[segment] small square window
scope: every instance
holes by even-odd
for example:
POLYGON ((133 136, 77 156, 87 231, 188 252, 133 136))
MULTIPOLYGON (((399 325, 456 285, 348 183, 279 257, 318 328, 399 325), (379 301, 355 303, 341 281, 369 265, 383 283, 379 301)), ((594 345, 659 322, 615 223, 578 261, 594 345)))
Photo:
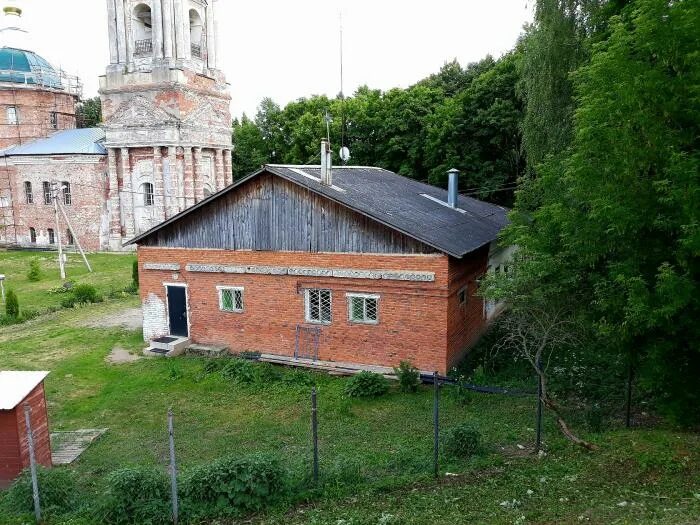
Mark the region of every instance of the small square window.
POLYGON ((219 302, 221 311, 228 312, 240 313, 244 311, 243 293, 245 289, 234 287, 219 287, 219 302))
POLYGON ((465 287, 460 290, 458 295, 459 301, 460 306, 465 306, 467 302, 468 298, 468 289, 469 288, 465 287))
POLYGON ((306 321, 311 323, 324 324, 330 324, 332 321, 332 294, 330 290, 311 289, 305 291, 305 299, 306 321))
POLYGON ((378 324, 378 314, 379 296, 362 294, 347 294, 348 300, 348 308, 349 320, 354 323, 369 324, 378 324))

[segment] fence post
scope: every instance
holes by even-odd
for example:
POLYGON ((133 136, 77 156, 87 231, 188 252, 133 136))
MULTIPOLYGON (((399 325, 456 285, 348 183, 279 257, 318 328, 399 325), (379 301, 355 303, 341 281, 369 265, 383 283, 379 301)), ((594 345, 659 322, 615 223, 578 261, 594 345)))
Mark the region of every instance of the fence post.
POLYGON ((633 355, 631 350, 629 356, 627 386, 626 384, 625 420, 626 428, 631 428, 632 422, 632 395, 634 376, 634 366, 633 355))
POLYGON ((541 369, 541 356, 538 356, 536 364, 538 373, 537 376, 538 384, 537 407, 536 435, 535 452, 539 453, 541 449, 542 430, 543 418, 542 388, 541 369))
POLYGON ((433 373, 434 389, 434 408, 433 412, 434 434, 434 449, 433 453, 434 473, 435 477, 439 478, 439 407, 440 389, 438 372, 437 371, 433 373))
POLYGON ((317 486, 319 479, 319 463, 318 440, 318 429, 317 406, 317 392, 315 387, 313 387, 311 395, 312 407, 312 429, 313 451, 313 481, 317 486))
POLYGON ((170 465, 169 469, 171 478, 172 509, 173 513, 173 521, 174 525, 178 525, 178 513, 179 515, 178 502, 177 471, 175 452, 174 438, 173 411, 171 407, 168 411, 168 423, 169 443, 170 465))
POLYGON ((37 475, 33 433, 31 425, 31 409, 28 403, 24 403, 24 409, 26 430, 29 453, 33 500, 36 520, 37 524, 41 522, 41 509, 37 475))

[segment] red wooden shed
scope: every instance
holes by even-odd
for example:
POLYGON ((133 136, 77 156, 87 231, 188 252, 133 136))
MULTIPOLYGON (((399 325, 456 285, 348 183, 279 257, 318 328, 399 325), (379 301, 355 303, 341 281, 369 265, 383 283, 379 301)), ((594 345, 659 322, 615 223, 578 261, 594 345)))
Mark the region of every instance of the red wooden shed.
POLYGON ((49 372, 0 371, 0 487, 7 487, 30 463, 25 420, 24 405, 29 404, 31 411, 31 424, 34 436, 35 457, 38 464, 48 467, 52 466, 47 409, 43 382, 49 372))

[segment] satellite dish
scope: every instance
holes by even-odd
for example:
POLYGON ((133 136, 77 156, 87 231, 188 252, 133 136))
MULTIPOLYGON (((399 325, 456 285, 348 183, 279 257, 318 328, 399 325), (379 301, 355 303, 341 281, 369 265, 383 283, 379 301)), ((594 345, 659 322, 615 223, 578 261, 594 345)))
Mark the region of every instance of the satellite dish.
POLYGON ((344 146, 345 147, 342 147, 339 154, 341 159, 343 162, 347 162, 351 157, 349 148, 344 146))

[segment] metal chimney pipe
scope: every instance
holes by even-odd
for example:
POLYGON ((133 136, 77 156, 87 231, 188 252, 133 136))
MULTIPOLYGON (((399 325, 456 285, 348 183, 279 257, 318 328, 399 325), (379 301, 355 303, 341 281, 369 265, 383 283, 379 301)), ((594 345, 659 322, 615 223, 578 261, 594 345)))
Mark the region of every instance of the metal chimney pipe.
POLYGON ((453 208, 457 208, 458 198, 458 191, 459 177, 460 171, 454 168, 447 172, 449 178, 448 183, 448 205, 453 208))
POLYGON ((333 182, 332 177, 332 156, 331 147, 329 141, 324 138, 321 143, 321 183, 328 186, 332 186, 333 182))

